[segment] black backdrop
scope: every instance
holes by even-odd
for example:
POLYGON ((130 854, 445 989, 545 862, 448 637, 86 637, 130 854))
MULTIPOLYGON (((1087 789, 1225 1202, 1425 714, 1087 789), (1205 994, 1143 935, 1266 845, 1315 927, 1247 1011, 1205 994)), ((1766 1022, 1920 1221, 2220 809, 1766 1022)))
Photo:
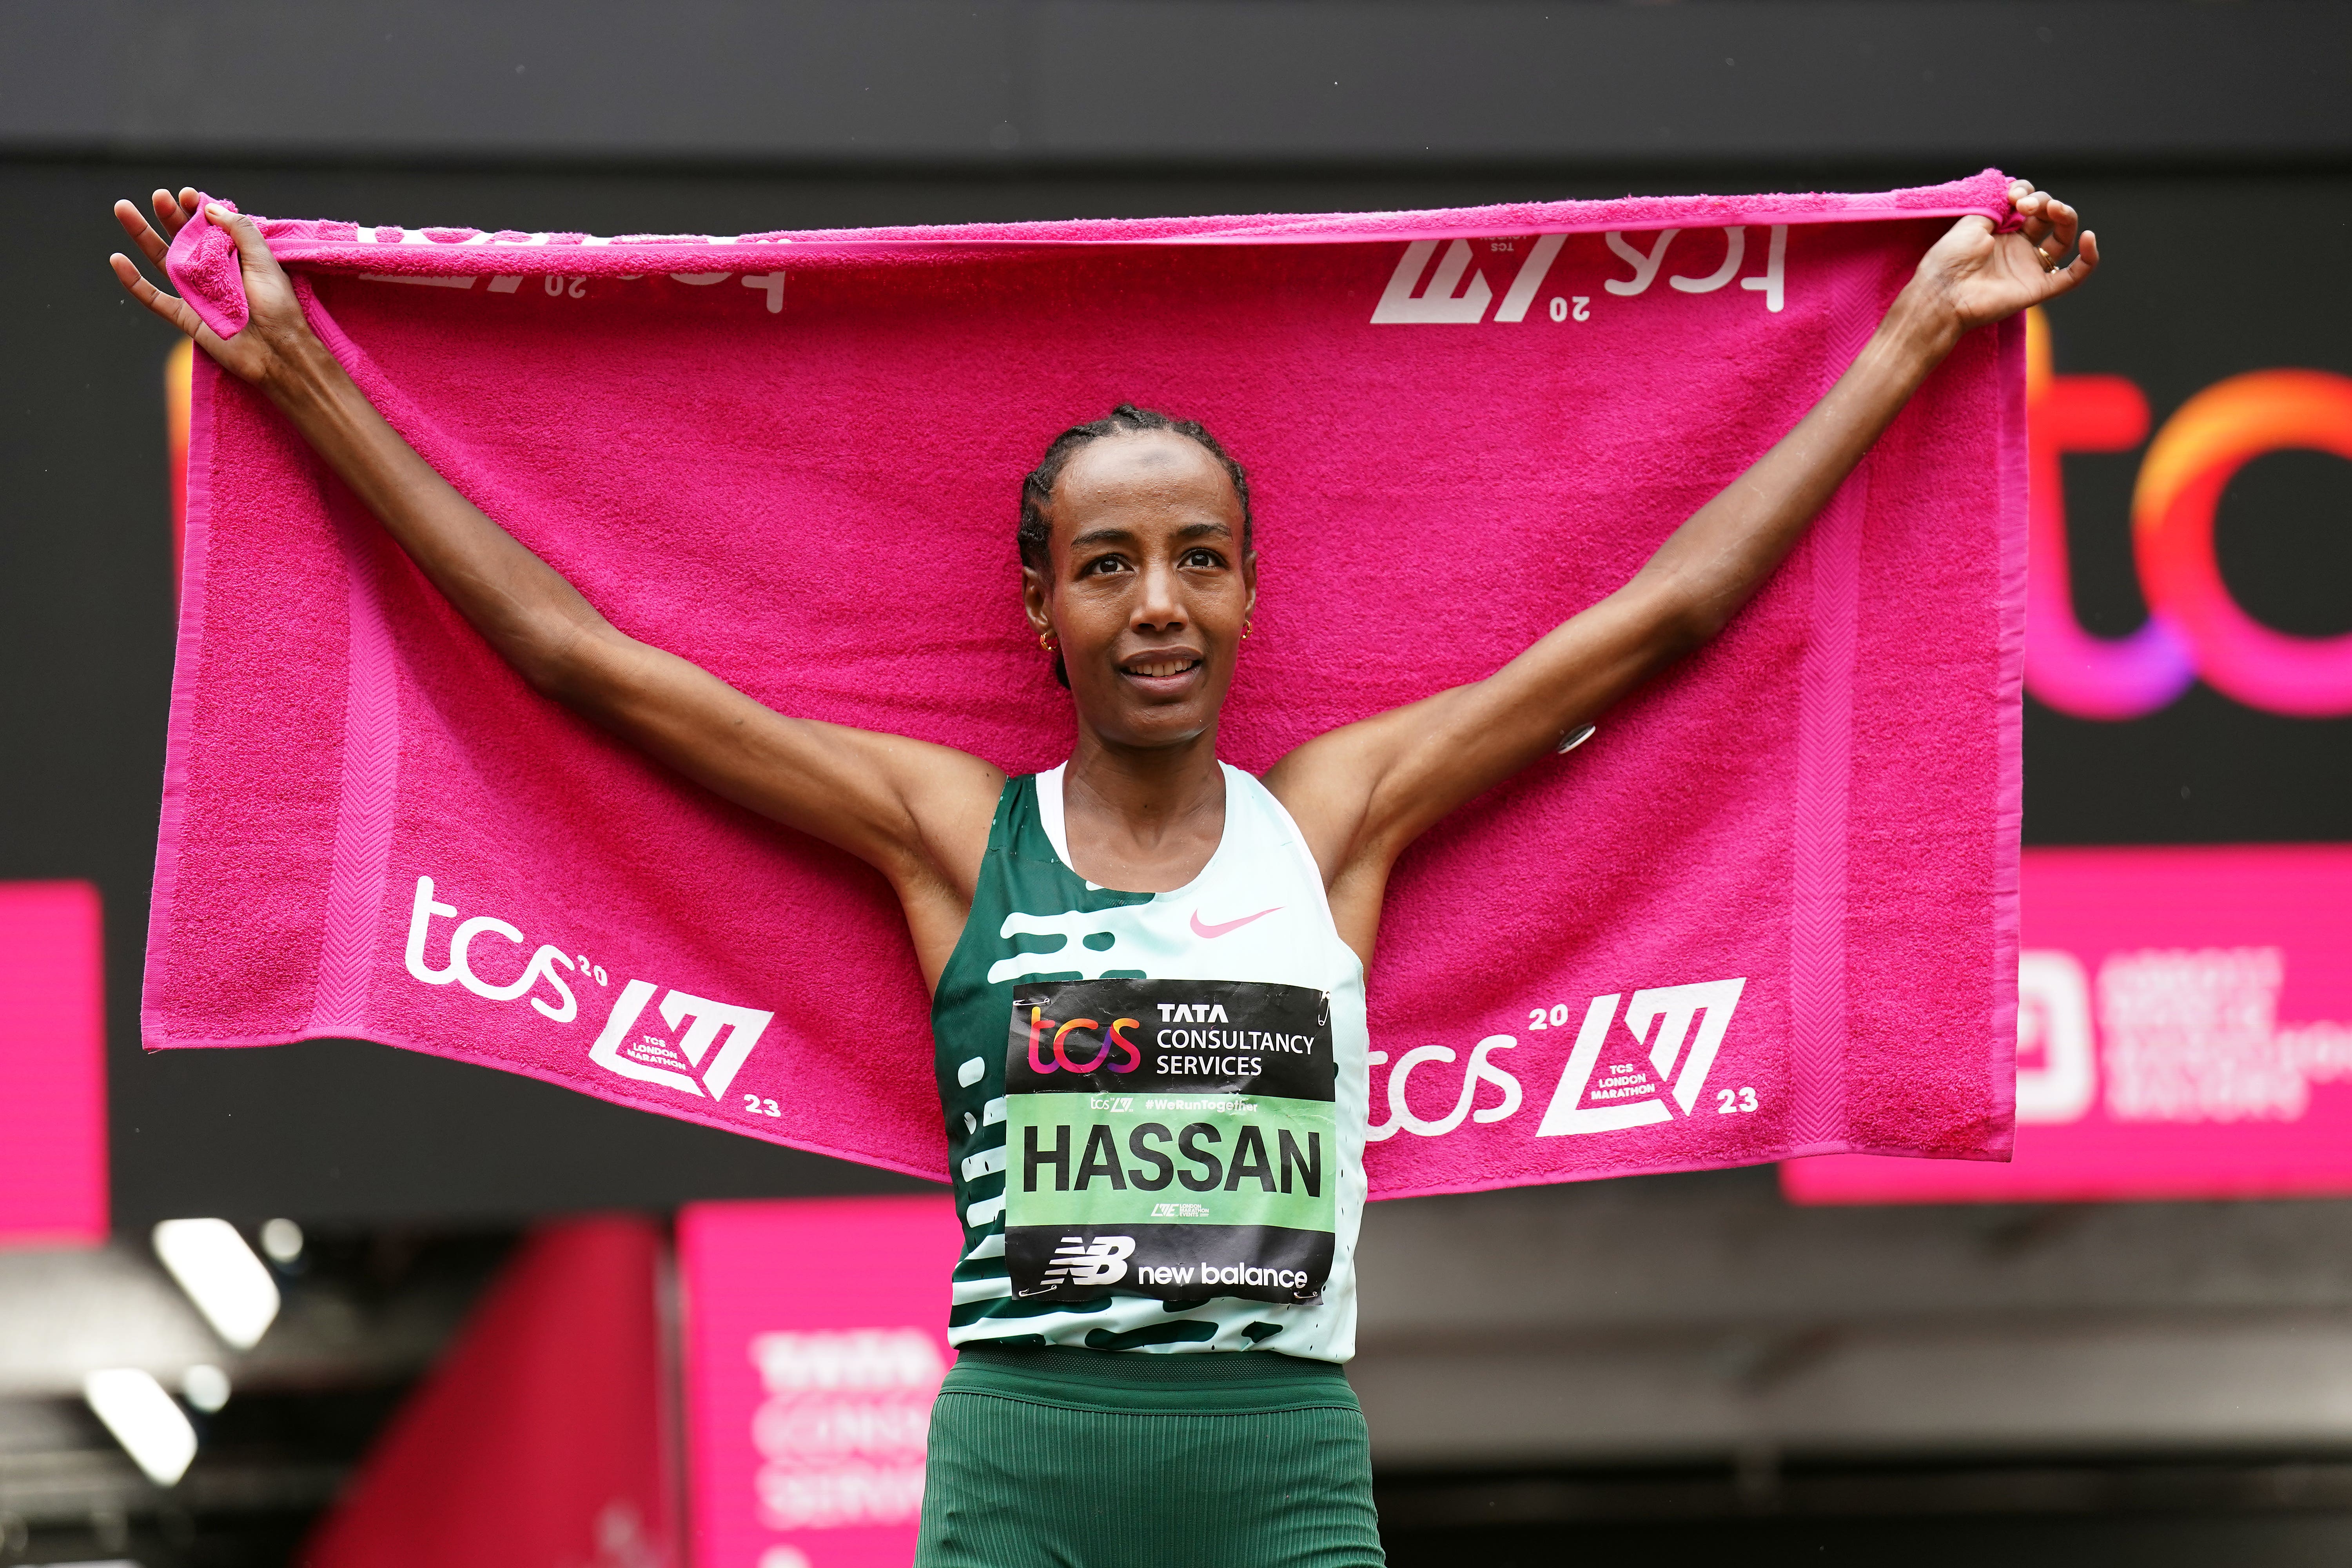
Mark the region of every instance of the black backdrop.
MULTIPOLYGON (((528 1080, 360 1044, 326 1042, 255 1051, 141 1053, 136 1013, 171 660, 173 613, 160 371, 171 336, 120 296, 102 262, 118 240, 107 206, 160 181, 197 183, 257 211, 392 222, 621 232, 736 232, 788 226, 1192 212, 1374 208, 1624 193, 1628 181, 1544 174, 1402 179, 1153 176, 809 177, 532 169, 411 171, 63 159, 0 163, 10 237, 0 255, 0 879, 89 878, 102 889, 107 913, 115 1219, 125 1228, 187 1213, 336 1220, 506 1218, 554 1210, 733 1196, 908 1189, 915 1183, 604 1104, 528 1080)), ((2163 177, 2033 169, 2090 212, 2110 258, 2095 287, 2052 310, 2060 371, 2122 373, 2142 385, 2158 423, 2198 389, 2242 370, 2301 365, 2352 374, 2352 177, 2326 173, 2163 177)), ((2200 687, 2162 712, 2123 724, 2081 721, 2028 704, 2026 833, 2029 844, 2352 840, 2352 721, 2295 721, 2252 711, 2200 687)), ((2257 459, 2229 489, 2217 533, 2225 578, 2246 610, 2282 630, 2316 636, 2352 629, 2352 465, 2288 452, 2257 459)), ((2067 459, 2077 610, 2089 630, 2120 634, 2139 621, 2126 513, 2137 454, 2067 459)), ((1876 187, 1969 172, 1942 167, 1643 170, 1643 190, 1876 187)))

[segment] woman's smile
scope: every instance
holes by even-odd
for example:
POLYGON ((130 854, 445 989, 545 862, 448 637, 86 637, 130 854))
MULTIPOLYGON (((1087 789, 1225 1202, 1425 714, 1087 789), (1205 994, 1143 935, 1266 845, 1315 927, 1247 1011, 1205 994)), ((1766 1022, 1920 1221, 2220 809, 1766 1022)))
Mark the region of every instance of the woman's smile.
POLYGON ((1187 689, 1204 668, 1205 659, 1198 649, 1188 648, 1157 649, 1125 658, 1118 667, 1121 676, 1143 690, 1157 695, 1179 695, 1187 689))

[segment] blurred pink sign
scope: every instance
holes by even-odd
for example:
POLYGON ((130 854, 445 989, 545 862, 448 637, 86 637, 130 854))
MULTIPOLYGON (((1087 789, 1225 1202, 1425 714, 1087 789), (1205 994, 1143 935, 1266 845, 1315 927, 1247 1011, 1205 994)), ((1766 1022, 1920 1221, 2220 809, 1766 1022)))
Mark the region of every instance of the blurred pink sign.
POLYGON ((109 1226, 100 909, 97 890, 85 882, 0 882, 0 1246, 86 1245, 104 1241, 109 1226))
POLYGON ((688 1416, 695 1568, 905 1568, 916 1546, 929 1408, 952 1356, 946 1344, 947 1284, 961 1238, 950 1199, 937 1196, 695 1204, 680 1213, 677 1243, 685 1297, 688 1416))
POLYGON ((1797 1203, 2019 1201, 2239 1197, 2352 1193, 2352 845, 2026 850, 2022 860, 2016 1154, 2011 1164, 1835 1155, 1783 1163, 1783 1190, 1797 1203))

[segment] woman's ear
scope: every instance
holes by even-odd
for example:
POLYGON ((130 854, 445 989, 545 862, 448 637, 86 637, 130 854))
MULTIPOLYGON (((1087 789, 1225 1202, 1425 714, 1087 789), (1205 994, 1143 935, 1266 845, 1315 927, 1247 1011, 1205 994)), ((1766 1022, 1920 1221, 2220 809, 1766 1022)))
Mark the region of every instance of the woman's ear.
MULTIPOLYGON (((1045 574, 1024 564, 1022 571, 1024 609, 1033 629, 1043 641, 1053 629, 1050 610, 1050 596, 1045 574)), ((1066 689, 1070 686, 1063 653, 1058 647, 1047 644, 1052 652, 1054 675, 1058 684, 1066 689)))
POLYGON ((1024 565, 1022 570, 1022 589, 1024 612, 1034 632, 1041 636, 1052 630, 1050 608, 1050 594, 1044 575, 1033 567, 1024 565))

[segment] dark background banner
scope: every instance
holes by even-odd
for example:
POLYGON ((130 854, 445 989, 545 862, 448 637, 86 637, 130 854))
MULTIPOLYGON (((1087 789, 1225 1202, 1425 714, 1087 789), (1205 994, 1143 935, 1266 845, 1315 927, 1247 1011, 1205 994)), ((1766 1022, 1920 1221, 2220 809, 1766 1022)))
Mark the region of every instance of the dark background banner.
MULTIPOLYGON (((105 897, 117 1226, 177 1215, 486 1218, 700 1197, 892 1189, 896 1179, 595 1102, 537 1084, 357 1043, 143 1057, 135 1022, 173 633, 162 369, 171 336, 120 295, 102 261, 119 241, 110 200, 189 181, 265 214, 615 234, 1186 213, 1363 209, 1701 190, 1875 188, 1949 178, 1998 160, 2077 201, 2101 233, 2109 258, 2096 286, 2051 310, 2058 372, 2126 375, 2145 392, 2156 426, 2200 388, 2250 369, 2352 369, 2352 59, 2341 8, 2318 5, 1811 5, 1574 7, 1574 48, 1531 26, 1531 6, 950 6, 992 19, 974 37, 914 26, 924 6, 775 8, 825 22, 789 49, 765 42, 752 7, 700 6, 747 29, 741 58, 767 63, 775 102, 755 102, 706 29, 642 43, 634 109, 596 118, 603 77, 635 26, 581 10, 552 40, 524 30, 508 9, 317 12, 291 34, 254 20, 299 9, 252 5, 208 32, 173 5, 104 6, 119 26, 74 32, 67 6, 16 7, 0 57, 0 193, 14 237, 0 255, 0 879, 89 878, 105 897), (1192 74, 1248 58, 1248 33, 1321 9, 1378 16, 1356 30, 1322 16, 1336 69, 1326 99, 1299 80, 1184 94, 1192 74), (920 63, 930 47, 1008 49, 1003 100, 921 105, 920 63), (401 86, 424 54, 499 69, 445 105, 401 86), (1684 56, 1768 9, 1778 21, 1703 80, 1684 56), (1592 62, 1653 59, 1674 89, 1641 98, 1592 62), (858 62, 879 13, 929 41, 858 62), (195 37, 215 86, 144 52, 195 37), (2002 50, 2051 51, 2030 89, 1994 70, 2002 50), (1124 106, 1086 86, 1108 61, 1140 83, 1124 106), (1839 58, 1822 66, 1801 42, 1834 23, 1839 58), (1519 77, 1486 69, 1540 37, 1519 77), (304 79, 238 98, 277 68, 304 79), (908 111, 859 119, 876 93, 908 111), (1451 140, 1399 142, 1443 122, 1451 140), (688 87, 719 80, 702 110, 688 87)), ((2261 713, 2198 685, 2160 711, 2120 723, 2074 719, 2028 702, 2026 839, 2034 845, 2352 840, 2352 721, 2261 713)), ((2290 451, 2256 458, 2224 494, 2216 537, 2223 578, 2246 613, 2280 630, 2315 637, 2352 632, 2352 464, 2290 451)), ((2137 452, 2065 459, 2076 614, 2088 631, 2120 636, 2143 616, 2127 520, 2137 452)))

